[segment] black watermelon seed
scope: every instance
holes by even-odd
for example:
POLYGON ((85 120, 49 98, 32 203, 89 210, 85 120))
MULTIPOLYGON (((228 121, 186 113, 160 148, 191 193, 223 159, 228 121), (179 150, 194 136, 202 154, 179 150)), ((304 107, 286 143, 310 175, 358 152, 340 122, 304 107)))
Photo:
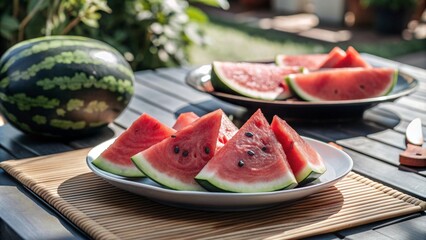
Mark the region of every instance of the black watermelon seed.
POLYGON ((247 132, 246 131, 245 136, 249 137, 253 137, 253 133, 249 132, 247 132))
POLYGON ((262 146, 262 151, 264 151, 264 153, 267 149, 267 147, 265 145, 263 148, 262 146))
POLYGON ((209 147, 205 147, 205 149, 204 149, 206 154, 209 154, 210 152, 210 151, 209 147))
POLYGON ((176 135, 171 135, 171 138, 176 138, 176 135))
POLYGON ((174 153, 178 154, 180 150, 178 146, 175 146, 174 149, 174 153))
POLYGON ((252 156, 256 154, 251 150, 249 150, 248 152, 247 150, 247 154, 251 156, 252 156))
POLYGON ((238 165, 239 167, 243 167, 245 163, 244 162, 243 160, 239 160, 238 165))
POLYGON ((183 151, 182 155, 183 157, 187 157, 189 154, 190 153, 186 150, 184 151, 183 151))

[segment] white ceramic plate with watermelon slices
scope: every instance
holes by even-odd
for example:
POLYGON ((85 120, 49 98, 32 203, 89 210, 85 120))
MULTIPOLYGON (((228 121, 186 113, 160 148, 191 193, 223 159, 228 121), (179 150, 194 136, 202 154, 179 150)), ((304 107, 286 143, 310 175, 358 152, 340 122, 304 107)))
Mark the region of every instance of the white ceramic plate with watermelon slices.
POLYGON ((197 90, 211 95, 224 101, 254 110, 261 108, 265 115, 278 115, 287 120, 307 121, 328 120, 344 120, 362 117, 364 111, 382 102, 391 101, 414 92, 418 86, 418 81, 408 74, 398 70, 397 81, 393 89, 388 95, 379 97, 355 100, 329 101, 310 102, 292 98, 284 100, 276 100, 272 101, 256 99, 233 94, 214 91, 212 84, 210 83, 211 71, 211 65, 204 65, 190 71, 187 75, 185 81, 191 87, 197 90))
POLYGON ((87 155, 87 163, 90 169, 97 175, 116 187, 136 194, 164 204, 178 207, 211 211, 244 211, 258 209, 280 204, 290 204, 310 195, 316 193, 333 185, 340 180, 351 171, 353 164, 352 159, 344 152, 328 144, 309 138, 304 138, 307 142, 317 150, 324 159, 327 170, 318 180, 306 186, 294 189, 271 192, 247 193, 210 192, 188 191, 179 191, 165 188, 147 178, 127 178, 115 175, 101 170, 92 164, 92 161, 98 157, 115 139, 111 139, 93 148, 87 155))

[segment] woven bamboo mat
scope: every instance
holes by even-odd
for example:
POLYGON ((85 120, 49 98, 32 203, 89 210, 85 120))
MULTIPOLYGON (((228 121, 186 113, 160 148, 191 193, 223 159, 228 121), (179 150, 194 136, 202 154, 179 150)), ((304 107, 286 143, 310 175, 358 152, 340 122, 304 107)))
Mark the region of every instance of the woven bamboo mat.
POLYGON ((298 203, 290 206, 277 206, 267 209, 244 212, 208 212, 180 209, 162 205, 113 187, 90 171, 86 165, 85 157, 89 150, 81 150, 23 160, 11 160, 0 163, 0 167, 41 197, 89 235, 96 239, 196 239, 290 239, 306 237, 331 232, 372 222, 425 210, 426 203, 378 183, 372 181, 352 172, 336 185, 302 200, 298 203))

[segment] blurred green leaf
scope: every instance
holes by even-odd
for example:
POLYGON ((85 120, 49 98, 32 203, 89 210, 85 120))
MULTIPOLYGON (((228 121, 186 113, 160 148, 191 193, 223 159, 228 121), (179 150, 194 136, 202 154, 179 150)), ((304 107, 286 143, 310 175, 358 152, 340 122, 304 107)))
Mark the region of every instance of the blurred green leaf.
POLYGON ((195 21, 199 23, 205 23, 209 20, 207 15, 202 11, 198 8, 190 6, 186 10, 186 12, 190 20, 195 21))
POLYGON ((200 3, 211 6, 217 7, 221 7, 221 8, 226 10, 230 8, 229 3, 227 0, 190 0, 190 2, 199 3, 200 3))
POLYGON ((19 27, 19 23, 17 19, 12 16, 6 14, 1 17, 0 28, 3 30, 10 31, 14 31, 18 29, 19 27))
POLYGON ((12 32, 10 31, 5 30, 7 29, 0 28, 0 35, 4 38, 8 40, 11 40, 13 36, 12 32))
POLYGON ((98 21, 94 19, 83 17, 82 16, 81 21, 86 25, 94 28, 98 28, 99 26, 98 21))

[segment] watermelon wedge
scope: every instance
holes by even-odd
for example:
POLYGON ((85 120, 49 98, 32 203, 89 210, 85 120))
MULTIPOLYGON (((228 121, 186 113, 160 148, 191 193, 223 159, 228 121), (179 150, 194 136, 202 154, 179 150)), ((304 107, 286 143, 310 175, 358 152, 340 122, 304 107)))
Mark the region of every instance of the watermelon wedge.
POLYGON ((202 186, 211 191, 246 192, 263 192, 294 188, 297 184, 296 180, 288 164, 284 153, 281 146, 277 141, 267 121, 259 109, 241 128, 233 138, 220 150, 215 155, 200 172, 195 178, 202 186))
POLYGON ((342 50, 342 49, 338 47, 334 47, 329 53, 327 58, 321 66, 321 68, 332 68, 339 62, 346 57, 346 52, 342 50))
POLYGON ((315 180, 323 174, 327 170, 319 153, 300 137, 298 133, 283 120, 277 116, 274 116, 271 125, 271 127, 278 141, 280 142, 287 157, 287 160, 291 167, 292 171, 295 176, 299 186, 306 184, 315 180))
POLYGON ((397 80, 397 70, 390 68, 340 68, 308 73, 310 74, 295 74, 289 75, 286 79, 287 83, 298 96, 303 99, 309 101, 327 101, 350 100, 370 98, 382 96, 388 94, 393 88, 397 80))
POLYGON ((184 112, 179 115, 175 123, 172 128, 178 131, 185 127, 189 125, 193 122, 199 118, 199 116, 192 112, 184 112))
POLYGON ((137 153, 150 147, 175 133, 175 130, 171 129, 154 118, 147 114, 142 114, 138 119, 133 122, 131 126, 116 139, 105 151, 101 153, 99 157, 92 162, 94 165, 103 170, 118 175, 128 177, 142 177, 145 175, 139 170, 138 170, 131 160, 130 157, 137 153))
POLYGON ((304 67, 308 69, 309 70, 315 70, 319 69, 328 58, 328 54, 312 54, 290 55, 280 54, 275 57, 275 63, 279 66, 295 66, 304 67))
POLYGON ((371 65, 366 62, 361 56, 354 48, 350 46, 346 51, 346 56, 334 65, 335 68, 339 68, 356 67, 371 68, 371 65))
POLYGON ((296 67, 281 67, 271 64, 249 63, 217 62, 213 62, 212 67, 211 82, 215 90, 244 96, 257 99, 270 100, 282 99, 289 98, 292 94, 289 90, 288 86, 282 80, 289 74, 302 72, 304 68, 296 67))
POLYGON ((149 148, 135 155, 131 158, 137 167, 147 176, 160 184, 172 189, 181 190, 204 190, 201 186, 197 184, 194 178, 204 166, 214 155, 223 113, 220 109, 203 116, 190 125, 177 132, 172 136, 149 148))

